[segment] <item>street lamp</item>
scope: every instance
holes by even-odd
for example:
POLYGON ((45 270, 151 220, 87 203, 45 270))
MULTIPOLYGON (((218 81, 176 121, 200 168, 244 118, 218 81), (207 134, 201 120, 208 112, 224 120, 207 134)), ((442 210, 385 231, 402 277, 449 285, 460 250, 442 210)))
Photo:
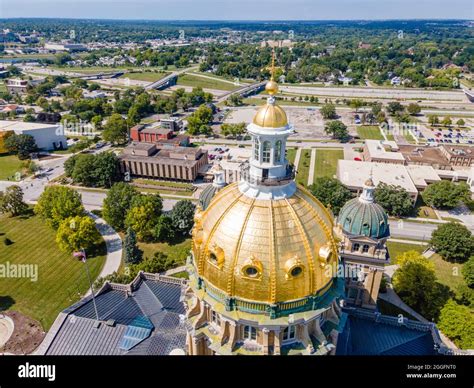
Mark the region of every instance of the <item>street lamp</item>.
POLYGON ((90 287, 96 318, 96 322, 94 325, 95 328, 98 328, 100 325, 100 321, 97 307, 95 299, 95 295, 88 265, 87 260, 86 254, 84 249, 80 250, 82 251, 74 252, 73 255, 76 259, 77 258, 85 264, 86 271, 90 287))

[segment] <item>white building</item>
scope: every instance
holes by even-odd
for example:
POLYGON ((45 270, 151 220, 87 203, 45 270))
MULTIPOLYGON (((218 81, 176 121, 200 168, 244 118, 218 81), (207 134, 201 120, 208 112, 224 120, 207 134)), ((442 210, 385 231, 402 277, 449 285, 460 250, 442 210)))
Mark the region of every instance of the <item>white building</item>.
POLYGON ((16 135, 25 134, 30 135, 34 138, 38 148, 45 150, 51 150, 61 148, 67 148, 67 140, 59 124, 44 124, 16 121, 10 121, 0 120, 0 132, 4 132, 13 131, 16 135))

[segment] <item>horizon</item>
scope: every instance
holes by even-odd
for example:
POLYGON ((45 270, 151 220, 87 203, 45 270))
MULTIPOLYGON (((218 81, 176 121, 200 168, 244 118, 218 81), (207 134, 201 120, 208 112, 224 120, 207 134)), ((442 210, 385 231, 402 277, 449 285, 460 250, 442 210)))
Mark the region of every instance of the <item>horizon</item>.
POLYGON ((68 19, 146 21, 227 21, 232 22, 249 21, 354 21, 425 20, 474 20, 474 4, 469 0, 454 0, 447 4, 442 0, 422 0, 414 3, 409 0, 264 0, 256 3, 251 0, 241 0, 237 2, 230 0, 143 0, 138 1, 90 0, 73 1, 61 0, 3 0, 0 5, 0 19, 68 19))

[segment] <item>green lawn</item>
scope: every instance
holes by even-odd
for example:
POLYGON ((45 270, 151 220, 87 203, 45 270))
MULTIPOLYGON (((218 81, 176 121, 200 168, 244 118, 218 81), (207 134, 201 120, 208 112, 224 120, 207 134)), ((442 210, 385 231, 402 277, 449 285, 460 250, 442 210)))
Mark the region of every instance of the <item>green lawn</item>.
POLYGON ((5 155, 0 155, 0 180, 9 180, 7 179, 13 180, 15 179, 15 175, 17 172, 24 173, 24 169, 22 166, 22 161, 20 161, 16 155, 9 155, 3 154, 5 155))
POLYGON ((170 74, 169 72, 143 72, 139 73, 127 73, 120 77, 123 78, 128 78, 132 80, 145 81, 150 82, 154 82, 161 79, 170 74))
POLYGON ((178 79, 177 84, 185 86, 206 88, 208 89, 225 90, 229 91, 234 90, 239 88, 239 86, 236 86, 231 83, 225 82, 219 80, 190 75, 190 74, 179 75, 178 79))
POLYGON ((412 244, 406 243, 394 242, 389 240, 387 243, 387 248, 390 255, 391 265, 397 264, 397 257, 405 252, 412 250, 422 253, 427 247, 426 245, 412 244))
POLYGON ((296 179, 297 183, 298 183, 306 187, 307 185, 309 173, 311 157, 311 150, 307 149, 303 149, 301 152, 301 156, 297 168, 297 174, 296 179))
POLYGON ((358 126, 357 128, 357 132, 360 138, 365 140, 366 139, 380 140, 384 140, 384 138, 378 126, 358 126))
MULTIPOLYGON (((76 260, 70 255, 60 251, 55 241, 55 231, 37 216, 9 218, 3 215, 0 219, 0 264, 32 264, 38 266, 38 279, 35 283, 28 278, 2 278, 0 282, 0 309, 6 308, 19 311, 39 321, 46 332, 49 329, 60 311, 76 302, 84 295, 88 288, 88 284, 84 264, 76 260), (13 245, 5 245, 3 241, 5 237, 13 241, 13 245), (11 303, 7 300, 11 298, 11 303)), ((93 280, 97 277, 105 261, 105 244, 102 239, 96 248, 98 255, 89 254, 89 266, 93 280)))
POLYGON ((287 148, 286 155, 287 160, 291 163, 294 163, 296 155, 297 149, 298 148, 287 148))
POLYGON ((173 188, 182 188, 188 190, 193 190, 193 185, 189 183, 179 182, 166 181, 150 179, 140 178, 138 178, 133 180, 134 183, 140 184, 151 185, 160 186, 164 186, 173 188))
POLYGON ((143 257, 152 257, 154 253, 159 251, 164 253, 176 263, 176 266, 184 265, 191 249, 191 240, 190 238, 183 241, 173 245, 166 243, 143 243, 139 242, 139 247, 143 252, 143 257))
POLYGON ((336 173, 337 167, 337 163, 339 159, 344 159, 344 151, 341 149, 334 149, 316 148, 316 154, 315 171, 314 178, 323 177, 333 177, 336 173))
POLYGON ((433 254, 429 260, 432 261, 435 267, 435 272, 439 282, 447 286, 454 292, 456 292, 458 286, 464 283, 464 279, 462 274, 462 270, 463 264, 459 263, 452 263, 444 260, 437 254, 433 254))
POLYGON ((406 134, 404 136, 408 143, 409 142, 411 144, 416 144, 416 141, 414 137, 408 132, 406 132, 406 134))

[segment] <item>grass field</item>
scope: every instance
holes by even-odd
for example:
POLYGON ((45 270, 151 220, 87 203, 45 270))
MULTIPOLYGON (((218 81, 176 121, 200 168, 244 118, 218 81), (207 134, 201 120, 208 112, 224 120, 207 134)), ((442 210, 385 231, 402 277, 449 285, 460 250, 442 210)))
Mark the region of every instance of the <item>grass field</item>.
POLYGON ((208 89, 225 90, 230 91, 239 88, 239 86, 236 86, 231 83, 225 82, 219 80, 190 75, 190 74, 179 75, 178 79, 177 84, 185 86, 206 88, 208 89))
POLYGON ((22 166, 22 161, 20 161, 16 155, 0 155, 0 180, 9 180, 7 179, 13 180, 15 179, 15 175, 17 172, 24 173, 24 169, 22 166))
POLYGON ((189 183, 179 182, 175 182, 158 180, 139 178, 133 180, 134 183, 141 184, 160 186, 164 186, 172 188, 181 188, 189 190, 193 190, 193 185, 189 183))
POLYGON ((294 163, 296 155, 297 149, 295 148, 287 148, 286 155, 287 160, 291 163, 294 163))
POLYGON ((431 207, 427 206, 421 206, 417 208, 416 209, 417 213, 417 217, 433 219, 438 219, 435 212, 431 207))
POLYGON ((139 73, 127 73, 120 77, 123 78, 128 78, 131 80, 145 81, 150 82, 154 82, 161 79, 170 74, 169 72, 143 72, 139 73))
POLYGON ((307 186, 310 166, 311 156, 311 150, 307 149, 304 149, 301 151, 301 155, 298 166, 296 167, 298 172, 296 178, 297 183, 301 184, 302 185, 307 186))
POLYGON ((389 240, 387 243, 387 248, 389 252, 390 256, 391 265, 397 264, 397 257, 405 252, 412 250, 422 253, 426 249, 427 245, 411 244, 406 243, 394 242, 389 240))
MULTIPOLYGON (((9 218, 3 215, 0 219, 0 264, 30 264, 37 265, 38 271, 38 278, 36 282, 32 282, 29 278, 8 278, 0 280, 0 310, 5 308, 19 311, 39 321, 45 330, 49 329, 60 311, 76 302, 84 295, 88 288, 88 283, 84 265, 70 255, 60 251, 55 241, 55 231, 45 224, 43 220, 37 216, 9 218), (5 245, 3 241, 5 237, 13 241, 13 245, 5 245)), ((102 239, 96 248, 98 255, 89 254, 89 266, 93 280, 97 277, 105 261, 105 244, 102 239)))
POLYGON ((316 154, 315 171, 314 178, 323 177, 332 177, 336 174, 337 166, 337 161, 344 158, 344 151, 341 149, 334 149, 316 148, 316 154))
POLYGON ((384 140, 384 138, 378 126, 358 126, 357 128, 357 132, 360 138, 365 140, 366 139, 380 140, 384 140))
POLYGON ((187 239, 183 241, 173 245, 166 243, 138 243, 139 247, 143 252, 143 257, 152 257, 155 252, 162 252, 165 254, 175 262, 177 266, 185 264, 186 259, 191 249, 191 239, 187 239))
POLYGON ((444 260, 437 254, 433 254, 429 260, 432 261, 435 267, 435 272, 439 282, 449 287, 452 291, 456 293, 457 287, 464 283, 464 279, 461 271, 462 271, 463 264, 459 263, 452 263, 444 260))

